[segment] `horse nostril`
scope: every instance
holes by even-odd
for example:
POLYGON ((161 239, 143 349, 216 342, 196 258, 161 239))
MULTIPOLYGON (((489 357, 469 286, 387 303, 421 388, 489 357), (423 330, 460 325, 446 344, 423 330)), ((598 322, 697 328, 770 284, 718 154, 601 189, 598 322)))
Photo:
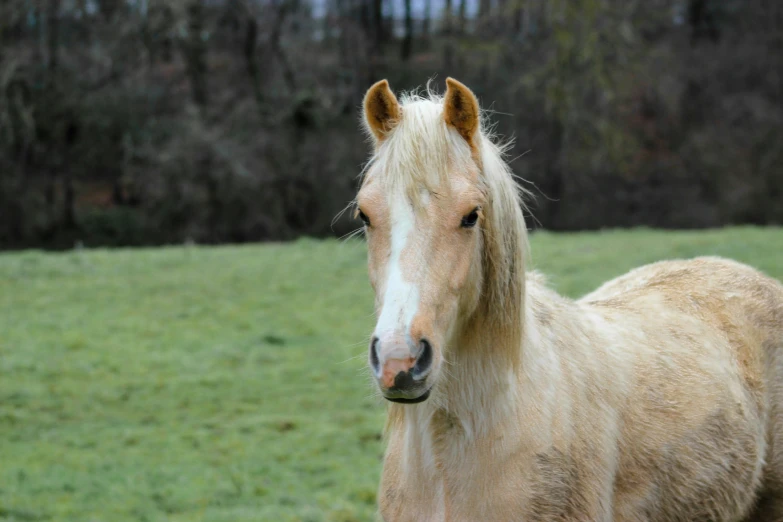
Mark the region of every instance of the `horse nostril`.
POLYGON ((373 369, 376 374, 380 373, 379 372, 379 359, 378 355, 377 348, 379 341, 378 337, 373 337, 370 348, 370 362, 373 369))
POLYGON ((418 377, 427 372, 431 367, 433 355, 432 352, 432 348, 428 340, 422 339, 420 342, 421 348, 421 352, 418 357, 412 371, 413 375, 418 377))

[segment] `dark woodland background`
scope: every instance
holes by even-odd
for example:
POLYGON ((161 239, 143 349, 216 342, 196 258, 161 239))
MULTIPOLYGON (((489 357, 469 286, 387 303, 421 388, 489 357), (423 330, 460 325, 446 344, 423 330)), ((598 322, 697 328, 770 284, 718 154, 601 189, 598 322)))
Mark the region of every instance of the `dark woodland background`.
POLYGON ((238 242, 291 239, 300 235, 339 236, 357 227, 349 217, 331 221, 354 196, 356 180, 369 150, 358 127, 362 94, 373 81, 387 77, 396 91, 422 85, 431 77, 438 91, 449 74, 473 88, 485 107, 494 109, 499 134, 516 137, 511 164, 535 195, 531 225, 556 230, 636 226, 693 228, 745 223, 783 223, 783 7, 781 0, 461 0, 77 0, 2 0, 0 7, 0 248, 238 242))

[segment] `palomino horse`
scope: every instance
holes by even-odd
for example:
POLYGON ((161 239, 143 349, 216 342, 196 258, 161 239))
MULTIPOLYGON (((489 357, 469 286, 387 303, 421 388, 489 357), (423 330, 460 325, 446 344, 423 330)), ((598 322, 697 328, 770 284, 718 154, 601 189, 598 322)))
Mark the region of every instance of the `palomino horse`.
POLYGON ((661 262, 636 269, 576 301, 564 298, 548 288, 540 275, 525 272, 527 241, 519 192, 499 148, 482 128, 479 105, 471 90, 449 78, 445 97, 408 95, 399 102, 384 80, 370 88, 364 101, 365 123, 376 146, 357 198, 357 214, 365 223, 369 254, 369 277, 375 292, 378 320, 369 348, 369 365, 383 396, 388 399, 387 448, 379 494, 380 515, 386 522, 635 521, 783 521, 783 285, 747 266, 717 257, 661 262))

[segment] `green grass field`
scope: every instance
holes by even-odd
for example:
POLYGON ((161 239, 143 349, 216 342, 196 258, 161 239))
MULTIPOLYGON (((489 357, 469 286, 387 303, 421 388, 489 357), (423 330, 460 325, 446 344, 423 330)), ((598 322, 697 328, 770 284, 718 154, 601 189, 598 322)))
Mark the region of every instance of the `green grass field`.
MULTIPOLYGON (((292 244, 211 248, 191 247, 145 250, 83 251, 55 254, 27 252, 0 255, 0 521, 66 520, 71 521, 372 521, 381 462, 384 407, 374 395, 365 372, 365 343, 373 322, 363 243, 303 240, 292 244)), ((637 265, 664 258, 716 254, 741 260, 783 279, 783 229, 736 228, 720 231, 678 233, 650 231, 614 232, 567 235, 536 234, 532 240, 533 266, 549 274, 554 287, 575 297, 637 265)))

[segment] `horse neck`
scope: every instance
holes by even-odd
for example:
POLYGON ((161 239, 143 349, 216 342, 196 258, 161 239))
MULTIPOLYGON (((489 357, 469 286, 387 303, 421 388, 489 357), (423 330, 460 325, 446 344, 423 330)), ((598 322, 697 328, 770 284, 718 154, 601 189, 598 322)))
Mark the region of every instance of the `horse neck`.
POLYGON ((521 374, 523 317, 520 317, 517 324, 505 322, 506 317, 488 317, 477 315, 456 325, 438 384, 429 400, 415 406, 391 405, 387 428, 393 429, 398 428, 410 433, 428 434, 435 439, 443 439, 444 434, 440 432, 445 425, 459 425, 460 431, 448 430, 453 434, 459 433, 470 438, 485 436, 503 422, 515 417, 512 412, 520 406, 519 397, 519 385, 521 374))
POLYGON ((455 339, 449 354, 443 386, 446 408, 459 418, 476 425, 475 430, 491 427, 513 409, 521 368, 521 338, 524 329, 522 317, 513 322, 505 322, 503 317, 477 317, 463 327, 455 339))

